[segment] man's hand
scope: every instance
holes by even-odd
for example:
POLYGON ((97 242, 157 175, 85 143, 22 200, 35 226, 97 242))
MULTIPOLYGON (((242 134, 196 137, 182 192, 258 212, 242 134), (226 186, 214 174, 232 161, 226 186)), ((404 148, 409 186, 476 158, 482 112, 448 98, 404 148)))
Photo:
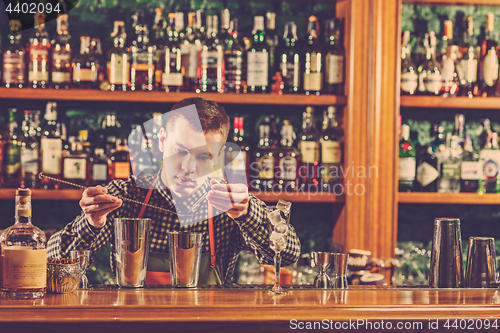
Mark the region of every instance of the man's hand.
POLYGON ((122 203, 122 200, 108 194, 107 194, 107 189, 98 185, 97 187, 90 187, 85 190, 82 195, 82 198, 79 203, 89 223, 94 227, 100 229, 106 224, 106 215, 110 212, 120 207, 122 203))
POLYGON ((220 184, 216 179, 211 179, 211 189, 208 194, 207 198, 210 204, 211 204, 216 208, 227 213, 233 219, 245 217, 248 213, 249 201, 248 187, 244 184, 220 184))

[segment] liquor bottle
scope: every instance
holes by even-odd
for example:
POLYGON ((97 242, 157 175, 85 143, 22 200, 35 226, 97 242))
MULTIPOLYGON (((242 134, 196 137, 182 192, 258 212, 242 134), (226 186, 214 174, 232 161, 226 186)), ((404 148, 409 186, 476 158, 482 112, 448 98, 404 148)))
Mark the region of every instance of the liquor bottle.
POLYGON ((104 64, 107 64, 107 62, 103 55, 102 48, 101 40, 98 38, 92 38, 90 45, 90 54, 94 57, 96 64, 98 76, 98 87, 102 90, 109 90, 109 86, 107 86, 108 82, 106 78, 106 72, 104 69, 104 64))
MULTIPOLYGON (((88 140, 88 130, 80 130, 79 133, 79 137, 82 148, 82 151, 89 156, 89 159, 93 154, 93 152, 91 148, 91 144, 88 140)), ((60 126, 64 125, 64 123, 60 126)), ((63 132, 62 128, 61 131, 62 132, 63 132)))
POLYGON ((230 145, 226 145, 225 156, 226 165, 225 169, 227 180, 231 183, 241 183, 248 184, 248 180, 249 152, 250 148, 246 141, 244 133, 244 117, 234 117, 234 132, 232 141, 237 146, 230 145), (239 149, 234 149, 238 146, 239 149))
POLYGON ((253 41, 247 53, 247 92, 252 93, 264 93, 268 91, 269 77, 269 51, 265 41, 264 20, 264 16, 255 16, 254 18, 253 41))
POLYGON ((26 53, 24 47, 21 42, 22 38, 21 27, 21 22, 18 20, 10 20, 9 23, 12 31, 8 36, 9 43, 6 48, 3 54, 3 85, 8 88, 13 87, 21 88, 26 85, 25 68, 25 63, 24 58, 26 53))
POLYGON ((451 140, 452 140, 453 144, 461 150, 463 150, 464 146, 465 136, 465 118, 463 114, 456 114, 455 117, 455 125, 451 140))
POLYGON ((175 26, 176 18, 177 20, 175 13, 169 15, 169 23, 167 32, 168 36, 168 41, 166 45, 163 49, 162 57, 163 61, 161 65, 162 79, 161 78, 162 90, 168 92, 179 92, 184 90, 183 83, 184 85, 181 62, 181 58, 182 54, 179 42, 179 36, 175 26))
POLYGON ((78 89, 99 89, 98 72, 98 63, 94 57, 90 52, 90 45, 91 41, 89 36, 80 36, 80 54, 75 57, 73 61, 73 86, 78 89))
POLYGON ((485 37, 480 46, 479 65, 478 69, 479 91, 480 95, 484 97, 494 96, 498 96, 497 88, 499 69, 499 63, 500 51, 497 42, 491 37, 494 29, 494 13, 488 13, 486 17, 485 32, 485 37))
POLYGON ((442 78, 440 66, 436 60, 435 55, 435 51, 436 41, 435 34, 432 30, 426 39, 428 44, 426 56, 426 60, 424 62, 419 68, 420 77, 419 80, 419 92, 430 95, 439 95, 441 90, 442 84, 442 78))
POLYGON ((478 136, 478 144, 481 150, 482 149, 483 149, 488 143, 491 139, 491 135, 492 133, 490 120, 486 118, 482 120, 482 124, 481 125, 482 129, 479 135, 478 136))
POLYGON ((323 117, 323 129, 320 137, 321 151, 321 166, 320 166, 323 183, 323 190, 336 193, 335 186, 338 184, 342 184, 342 172, 341 168, 342 164, 343 146, 343 139, 344 137, 342 129, 338 125, 336 117, 337 112, 335 107, 329 106, 323 117))
POLYGON ((412 61, 416 67, 417 69, 426 59, 426 47, 427 49, 425 42, 426 38, 424 33, 419 33, 417 37, 417 42, 413 45, 415 45, 415 48, 411 50, 411 55, 412 61))
POLYGON ((416 176, 416 153, 414 143, 410 139, 410 127, 406 124, 401 126, 401 138, 399 144, 399 192, 411 192, 414 188, 414 183, 416 176))
POLYGON ((270 136, 271 126, 270 117, 266 116, 263 123, 259 124, 259 139, 257 147, 253 157, 253 162, 251 166, 252 175, 250 183, 251 188, 258 191, 262 191, 271 190, 274 185, 275 154, 273 148, 270 144, 270 136))
POLYGON ((23 136, 21 144, 21 183, 20 187, 33 189, 38 187, 39 161, 39 145, 36 139, 36 131, 33 125, 34 124, 33 117, 33 111, 29 110, 24 110, 24 119, 22 128, 23 132, 23 136))
POLYGON ((155 71, 154 58, 154 47, 149 44, 148 31, 147 25, 145 23, 144 18, 144 14, 142 10, 137 10, 136 14, 133 16, 134 22, 133 26, 135 31, 136 37, 133 41, 130 49, 131 57, 131 90, 134 91, 138 90, 147 91, 153 91, 155 83, 154 76, 155 71))
POLYGON ((281 139, 281 136, 277 129, 277 123, 276 116, 272 113, 269 118, 270 118, 270 124, 271 128, 270 129, 269 140, 271 147, 278 147, 280 143, 281 139))
POLYGON ((402 47, 401 64, 401 95, 412 95, 416 94, 418 85, 418 73, 417 69, 413 63, 410 54, 411 54, 409 41, 410 39, 410 31, 405 31, 403 37, 402 47))
POLYGON ((300 183, 300 189, 310 191, 319 190, 321 185, 320 184, 321 176, 319 172, 320 151, 319 144, 319 135, 314 122, 314 112, 313 108, 309 106, 303 114, 302 130, 299 139, 298 147, 302 158, 302 164, 299 171, 300 183))
POLYGON ((129 151, 126 139, 122 138, 118 138, 116 141, 116 149, 112 152, 110 160, 111 160, 111 164, 110 179, 119 179, 126 180, 130 177, 131 167, 130 162, 129 151))
POLYGON ((9 111, 9 115, 8 136, 3 150, 4 154, 4 158, 3 158, 5 167, 4 169, 5 185, 9 188, 19 188, 21 181, 21 149, 22 135, 19 130, 16 118, 17 109, 11 108, 9 111))
POLYGON ((461 47, 461 54, 462 56, 460 62, 459 71, 461 90, 461 95, 471 97, 478 95, 477 77, 478 63, 478 47, 471 44, 474 33, 473 17, 467 17, 466 22, 467 28, 463 35, 463 43, 461 47))
POLYGON ((268 76, 270 81, 268 86, 271 86, 273 78, 275 74, 279 69, 278 67, 277 52, 279 42, 278 37, 276 33, 276 14, 272 11, 267 11, 266 16, 266 20, 265 39, 267 46, 269 54, 269 74, 268 76))
POLYGON ((185 30, 184 17, 184 13, 182 12, 176 12, 175 15, 175 31, 177 32, 178 36, 179 44, 185 37, 185 30))
POLYGON ((93 156, 89 160, 91 167, 89 183, 90 186, 94 186, 107 184, 109 181, 109 174, 111 161, 104 153, 104 148, 96 148, 93 156))
MULTIPOLYGON (((70 146, 70 150, 62 158, 62 170, 63 180, 78 184, 84 186, 88 186, 88 182, 89 178, 88 176, 89 168, 89 156, 83 151, 83 147, 80 141, 73 137, 69 137, 70 146)), ((64 188, 71 188, 71 185, 62 184, 64 188)))
POLYGON ((103 120, 101 136, 100 138, 101 142, 101 148, 104 148, 107 156, 111 156, 112 152, 116 147, 117 143, 117 139, 119 135, 119 125, 116 118, 116 113, 111 112, 106 115, 104 122, 103 120))
POLYGON ((285 119, 281 128, 280 134, 281 134, 280 146, 277 150, 277 163, 276 183, 279 190, 285 192, 298 190, 299 186, 299 182, 298 173, 300 161, 300 155, 298 151, 294 146, 294 143, 296 139, 296 134, 290 121, 285 119))
POLYGON ((218 17, 215 15, 209 15, 207 18, 207 36, 199 53, 198 70, 198 81, 200 92, 223 92, 225 84, 224 71, 224 51, 223 46, 218 37, 218 17))
MULTIPOLYGON (((225 92, 231 92, 238 93, 242 92, 242 86, 244 66, 244 47, 239 43, 238 36, 238 20, 234 19, 229 22, 229 33, 227 38, 223 40, 224 48, 224 59, 225 71, 224 75, 225 79, 225 92)), ((225 24, 224 20, 229 18, 229 12, 226 14, 227 18, 223 14, 223 24, 225 24)))
POLYGON ((326 21, 326 30, 325 28, 326 35, 325 62, 325 93, 329 94, 340 95, 344 95, 344 81, 345 59, 345 51, 341 37, 342 23, 339 19, 331 19, 326 21))
POLYGON ((451 140, 452 133, 447 133, 445 140, 445 148, 439 151, 438 155, 439 167, 438 192, 441 193, 460 193, 461 161, 461 152, 455 142, 451 140))
POLYGON ((488 140, 484 147, 479 154, 480 168, 481 172, 480 176, 478 194, 490 193, 499 193, 500 191, 499 173, 500 157, 500 151, 498 148, 498 135, 496 132, 492 132, 490 135, 488 140))
POLYGON ((282 51, 278 60, 280 63, 280 68, 284 86, 283 89, 283 93, 298 93, 300 90, 300 55, 297 49, 297 25, 293 22, 289 22, 285 24, 284 31, 284 43, 282 51))
POLYGON ((471 136, 466 134, 464 146, 464 151, 462 156, 461 173, 461 179, 460 192, 477 192, 479 188, 479 179, 482 172, 480 168, 479 155, 478 153, 474 151, 471 136))
POLYGON ((108 60, 107 64, 108 76, 111 91, 127 91, 130 87, 130 56, 125 47, 126 39, 127 35, 125 29, 125 25, 123 21, 114 21, 114 29, 111 35, 113 38, 113 46, 108 53, 108 60))
POLYGON ((50 46, 51 46, 48 33, 45 29, 45 14, 41 13, 36 13, 35 16, 34 29, 28 43, 27 49, 28 59, 28 83, 31 88, 48 88, 49 82, 49 64, 50 46))
POLYGON ((6 229, 0 236, 0 245, 2 253, 3 265, 3 295, 8 298, 21 299, 31 299, 44 297, 46 291, 47 269, 47 262, 46 237, 44 232, 40 229, 32 224, 31 189, 16 189, 15 208, 15 224, 6 229))
POLYGON ((162 69, 165 63, 165 51, 164 49, 166 45, 165 31, 167 27, 167 23, 164 18, 164 10, 161 8, 155 8, 155 15, 154 24, 152 28, 154 37, 152 43, 154 48, 155 64, 155 83, 156 89, 161 90, 162 88, 162 69))
MULTIPOLYGON (((41 147, 41 171, 45 174, 54 178, 60 179, 61 175, 62 140, 60 130, 57 124, 57 104, 54 102, 48 102, 46 109, 45 118, 47 122, 43 130, 40 147, 41 147)), ((57 189, 60 187, 60 183, 46 178, 42 178, 40 182, 40 186, 45 189, 57 189)))
POLYGON ((204 35, 201 29, 202 27, 202 14, 201 10, 196 12, 192 12, 188 14, 188 25, 186 29, 185 37, 181 44, 181 50, 182 64, 184 75, 184 86, 187 91, 195 91, 197 87, 198 54, 201 50, 204 38, 204 35))
POLYGON ((451 20, 446 20, 444 23, 444 34, 441 52, 441 66, 442 84, 440 94, 444 97, 456 96, 459 92, 460 82, 458 72, 458 64, 459 50, 458 45, 453 43, 453 26, 451 20))
POLYGON ((437 186, 439 174, 438 167, 438 159, 432 145, 422 147, 420 154, 419 153, 418 166, 416 172, 417 190, 421 192, 437 192, 437 186))
POLYGON ((68 32, 68 14, 57 16, 57 34, 55 38, 52 42, 52 62, 51 79, 52 87, 56 89, 67 89, 71 88, 72 80, 72 57, 73 47, 71 43, 70 44, 71 37, 68 32))
POLYGON ((318 19, 314 16, 310 16, 308 26, 308 37, 304 60, 303 83, 303 89, 306 95, 319 95, 323 88, 323 51, 320 44, 319 37, 319 26, 318 19))

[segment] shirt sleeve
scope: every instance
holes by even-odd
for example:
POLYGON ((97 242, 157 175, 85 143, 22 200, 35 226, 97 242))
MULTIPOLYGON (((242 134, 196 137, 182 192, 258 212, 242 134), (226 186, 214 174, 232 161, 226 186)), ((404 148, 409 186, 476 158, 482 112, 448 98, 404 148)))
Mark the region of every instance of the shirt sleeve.
MULTIPOLYGON (((274 264, 274 258, 275 252, 269 246, 269 235, 267 225, 267 207, 265 203, 256 197, 250 194, 249 207, 247 216, 242 219, 234 219, 241 233, 242 239, 238 253, 244 249, 252 250, 261 264, 274 264)), ((300 241, 293 226, 289 224, 289 229, 287 235, 287 244, 285 250, 281 251, 282 261, 282 266, 287 266, 296 262, 300 256, 300 241)))

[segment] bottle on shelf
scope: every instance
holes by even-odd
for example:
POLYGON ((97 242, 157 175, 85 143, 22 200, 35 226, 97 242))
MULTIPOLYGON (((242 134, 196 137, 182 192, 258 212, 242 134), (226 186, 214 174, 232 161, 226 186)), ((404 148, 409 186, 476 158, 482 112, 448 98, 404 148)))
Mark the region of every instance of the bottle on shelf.
POLYGON ((471 97, 478 95, 477 74, 478 66, 478 47, 472 44, 472 40, 474 33, 473 17, 467 17, 466 22, 466 29, 463 35, 463 42, 461 48, 461 58, 458 69, 459 69, 459 73, 461 89, 461 95, 471 97))
POLYGON ((440 94, 444 97, 456 96, 459 94, 460 82, 458 72, 459 48, 453 41, 453 25, 451 20, 444 20, 444 34, 441 52, 441 65, 442 85, 440 94))
POLYGON ((102 127, 102 131, 100 136, 101 144, 101 148, 104 148, 106 155, 110 156, 112 152, 116 147, 118 137, 120 132, 119 129, 119 124, 116 118, 116 114, 113 112, 109 112, 106 116, 103 122, 102 127))
POLYGON ((455 124, 454 131, 453 131, 451 139, 454 144, 458 149, 462 150, 464 149, 465 133, 465 118, 463 114, 456 114, 455 117, 455 124))
POLYGON ((311 192, 315 190, 320 190, 321 185, 320 184, 321 176, 319 172, 320 151, 319 144, 319 135, 314 122, 314 112, 313 108, 309 106, 303 114, 302 130, 299 138, 298 147, 301 155, 302 161, 299 172, 300 189, 311 192))
POLYGON ((165 62, 165 53, 166 39, 165 32, 167 28, 167 22, 164 18, 164 10, 161 8, 155 8, 155 14, 154 23, 152 27, 154 38, 153 36, 152 43, 154 48, 155 74, 155 85, 157 90, 162 90, 162 70, 164 66, 165 62))
POLYGON ((419 33, 417 37, 417 42, 413 45, 415 45, 415 48, 411 50, 411 55, 412 61, 416 67, 418 70, 418 68, 426 59, 426 49, 427 47, 425 42, 426 40, 425 34, 421 33, 419 33))
POLYGON ((181 57, 182 55, 179 40, 179 35, 176 29, 176 22, 178 19, 175 13, 171 13, 169 16, 169 21, 167 31, 168 41, 165 47, 164 45, 162 56, 163 62, 161 65, 161 70, 156 72, 162 74, 161 80, 162 90, 166 92, 179 92, 184 90, 184 84, 183 79, 181 57))
POLYGON ((499 71, 499 64, 500 50, 497 42, 493 39, 492 34, 494 30, 494 13, 488 13, 486 17, 485 32, 485 37, 480 46, 479 65, 478 70, 479 92, 482 97, 498 96, 497 88, 499 71))
POLYGON ((185 30, 184 13, 182 12, 176 12, 175 15, 175 30, 178 34, 178 39, 180 43, 185 37, 185 30))
POLYGON ((438 159, 434 150, 433 150, 432 144, 427 146, 423 146, 419 155, 418 162, 418 166, 416 172, 417 190, 421 192, 437 192, 437 186, 439 174, 438 168, 438 159))
POLYGON ((32 224, 32 216, 31 193, 31 189, 16 189, 15 206, 15 223, 4 231, 0 236, 0 244, 3 266, 3 295, 8 298, 19 299, 32 299, 44 297, 46 291, 47 269, 47 261, 46 238, 45 233, 40 229, 32 224))
POLYGON ((419 68, 419 93, 430 95, 439 95, 441 90, 442 85, 442 81, 441 68, 436 60, 435 55, 436 39, 435 34, 432 30, 426 37, 426 51, 426 59, 423 64, 419 68))
POLYGON ((266 42, 269 53, 269 69, 268 73, 269 81, 269 86, 271 86, 273 82, 273 78, 275 74, 279 69, 277 64, 278 64, 277 56, 278 42, 279 44, 278 36, 276 32, 276 13, 272 11, 267 11, 266 16, 265 43, 266 42))
POLYGON ((155 82, 154 76, 155 72, 154 58, 154 47, 149 42, 148 33, 148 29, 144 19, 144 14, 142 10, 137 10, 133 17, 134 21, 133 25, 136 37, 132 42, 130 49, 131 57, 131 73, 130 77, 131 81, 131 91, 150 91, 154 90, 155 82))
POLYGON ((207 26, 207 34, 199 54, 198 71, 198 78, 199 90, 202 92, 223 92, 225 80, 224 75, 224 49, 222 44, 218 37, 218 17, 215 15, 208 15, 206 20, 207 26))
POLYGON ((247 92, 252 93, 264 93, 268 91, 269 77, 269 51, 265 41, 264 20, 264 16, 255 16, 254 18, 253 41, 247 53, 247 92))
MULTIPOLYGON (((244 69, 244 48, 240 43, 238 37, 238 19, 234 19, 230 21, 229 36, 226 40, 223 41, 224 45, 225 85, 225 92, 230 92, 239 93, 243 91, 244 69)), ((229 20, 229 14, 225 14, 228 16, 229 20)))
POLYGON ((337 109, 333 106, 329 106, 323 116, 323 129, 320 136, 321 152, 321 163, 320 167, 323 185, 323 190, 334 193, 338 192, 335 188, 337 184, 342 184, 342 178, 343 170, 341 170, 343 153, 343 141, 344 137, 342 129, 339 126, 337 120, 337 109))
POLYGON ((276 157, 277 161, 276 184, 279 190, 287 193, 290 191, 297 191, 299 186, 299 180, 298 173, 300 162, 300 155, 298 151, 294 146, 296 138, 296 134, 290 121, 285 119, 280 131, 281 137, 280 145, 277 150, 276 157))
POLYGON ((46 15, 43 13, 36 13, 34 17, 35 21, 33 31, 28 43, 27 49, 28 61, 28 81, 29 87, 36 88, 48 88, 49 82, 49 64, 50 48, 51 46, 48 33, 45 29, 45 19, 46 15))
POLYGON ((474 151, 473 146, 472 140, 470 135, 466 135, 464 145, 464 151, 462 156, 461 173, 461 177, 460 192, 477 192, 479 188, 479 179, 482 172, 480 168, 479 155, 478 153, 474 151))
POLYGON ((70 89, 72 84, 72 57, 73 47, 70 42, 71 38, 68 31, 68 14, 57 16, 57 34, 55 38, 52 42, 52 60, 51 81, 53 89, 70 89))
POLYGON ((4 163, 4 168, 5 186, 8 188, 18 188, 21 183, 21 152, 22 134, 18 127, 18 124, 16 120, 17 109, 13 108, 9 108, 9 120, 7 138, 3 149, 4 155, 3 161, 4 163))
MULTIPOLYGON (((48 176, 60 179, 61 175, 61 161, 63 145, 59 126, 57 126, 57 106, 56 102, 48 102, 45 115, 46 123, 42 133, 40 146, 41 148, 41 171, 48 176)), ((43 177, 40 181, 40 186, 45 189, 60 189, 60 183, 43 177)))
POLYGON ((249 154, 250 148, 246 140, 244 133, 244 117, 234 117, 234 129, 232 142, 240 148, 236 150, 234 145, 227 145, 225 152, 225 158, 226 164, 225 168, 226 176, 229 182, 244 183, 248 184, 249 166, 249 154))
POLYGON ((405 31, 403 35, 402 43, 401 66, 401 95, 413 95, 417 93, 418 83, 418 71, 412 61, 409 40, 410 42, 410 31, 405 31))
MULTIPOLYGON (((70 150, 66 154, 62 156, 62 172, 63 180, 78 184, 84 186, 88 186, 89 172, 89 157, 85 151, 84 153, 83 147, 81 141, 74 137, 69 137, 70 146, 70 150)), ((72 188, 72 186, 70 185, 63 184, 63 188, 72 188)))
MULTIPOLYGON (((343 22, 339 19, 330 19, 326 21, 326 27, 325 31, 326 37, 325 60, 325 82, 324 89, 326 94, 340 95, 344 95, 344 82, 345 60, 345 51, 341 37, 343 22)), ((415 76, 416 74, 416 68, 414 68, 415 76)))
POLYGON ((259 126, 259 139, 258 144, 253 156, 253 161, 250 166, 252 174, 250 181, 250 188, 259 191, 263 191, 272 190, 274 183, 275 157, 274 148, 270 143, 270 138, 271 126, 270 117, 266 116, 263 121, 259 126))
POLYGON ((478 144, 480 149, 482 149, 488 144, 491 139, 492 130, 491 129, 491 124, 490 120, 488 118, 484 119, 483 118, 481 125, 482 129, 479 135, 478 136, 478 144))
POLYGON ((3 85, 8 88, 14 87, 21 88, 26 85, 25 68, 25 55, 26 53, 25 48, 21 42, 22 38, 21 23, 19 20, 10 20, 9 23, 11 28, 11 32, 8 36, 8 40, 9 42, 3 54, 3 85))
POLYGON ((80 54, 75 57, 73 61, 73 86, 78 89, 99 89, 98 70, 98 63, 94 56, 90 51, 90 46, 91 40, 89 36, 80 36, 80 54))
POLYGON ((110 179, 109 178, 109 174, 111 161, 104 153, 104 148, 95 148, 94 154, 89 160, 91 166, 89 182, 90 186, 104 185, 108 183, 110 179))
POLYGON ((127 35, 125 29, 125 25, 123 21, 114 21, 114 29, 111 35, 113 38, 113 47, 109 50, 108 55, 107 69, 109 82, 111 91, 125 91, 130 89, 130 56, 125 47, 126 39, 127 35))
POLYGON ((283 89, 283 93, 298 93, 300 90, 300 55, 297 48, 297 25, 293 22, 286 22, 284 29, 284 34, 283 38, 284 40, 282 50, 278 60, 280 63, 280 68, 284 86, 283 89))
POLYGON ((24 110, 24 119, 22 128, 23 132, 23 136, 21 144, 21 188, 29 188, 33 189, 38 187, 39 161, 39 145, 36 139, 36 129, 34 128, 33 111, 29 110, 24 110))
POLYGON ((204 31, 202 23, 202 11, 188 13, 188 25, 185 33, 185 37, 181 44, 181 57, 182 67, 184 70, 184 86, 187 91, 195 91, 197 87, 198 57, 199 51, 201 51, 204 38, 204 31))
POLYGON ((410 138, 410 127, 406 124, 401 126, 401 138, 399 142, 399 186, 399 192, 410 192, 414 190, 414 183, 416 176, 416 153, 414 144, 410 138))
POLYGON ((127 180, 131 174, 131 166, 130 162, 129 151, 127 143, 127 139, 123 138, 118 138, 116 141, 116 149, 112 152, 110 160, 111 160, 111 164, 110 179, 116 179, 127 180))
POLYGON ((452 141, 452 133, 448 132, 445 138, 445 147, 439 151, 438 155, 439 167, 438 192, 441 193, 460 193, 461 162, 461 149, 457 145, 456 141, 452 141))
POLYGON ((109 90, 109 82, 107 81, 106 74, 107 74, 103 67, 107 62, 103 55, 101 40, 98 38, 91 38, 90 49, 90 54, 94 57, 96 64, 98 77, 97 82, 98 87, 102 90, 109 90))
POLYGON ((480 168, 481 171, 480 176, 478 194, 491 193, 500 193, 500 179, 499 175, 500 157, 500 151, 498 147, 498 133, 494 132, 491 132, 485 145, 479 154, 480 168))
POLYGON ((308 24, 308 35, 307 44, 305 48, 303 79, 303 89, 306 95, 319 95, 323 88, 323 75, 324 71, 323 66, 323 51, 319 39, 319 26, 318 19, 314 16, 310 16, 308 24))

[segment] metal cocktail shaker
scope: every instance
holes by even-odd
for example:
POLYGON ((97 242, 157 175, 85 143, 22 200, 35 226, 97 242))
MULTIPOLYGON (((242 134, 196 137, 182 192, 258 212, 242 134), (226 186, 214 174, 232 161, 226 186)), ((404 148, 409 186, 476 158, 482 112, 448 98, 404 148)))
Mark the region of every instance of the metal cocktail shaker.
POLYGON ((173 287, 197 287, 199 278, 199 270, 201 257, 203 234, 201 233, 193 233, 174 232, 168 233, 169 253, 169 259, 171 279, 171 283, 173 287))
POLYGON ((494 243, 495 243, 494 238, 486 237, 470 237, 468 247, 467 264, 465 276, 465 286, 471 288, 481 288, 496 287, 496 256, 494 243))

